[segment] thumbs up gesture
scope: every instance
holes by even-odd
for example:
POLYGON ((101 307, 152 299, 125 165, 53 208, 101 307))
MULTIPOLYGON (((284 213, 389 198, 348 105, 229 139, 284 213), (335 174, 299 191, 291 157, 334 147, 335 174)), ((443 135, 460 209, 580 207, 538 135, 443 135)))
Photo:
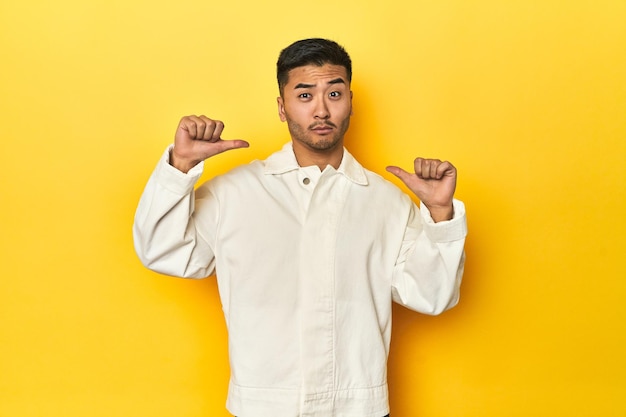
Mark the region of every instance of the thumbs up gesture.
POLYGON ((457 170, 450 162, 435 159, 417 158, 414 162, 414 173, 410 173, 399 167, 395 166, 387 166, 387 171, 397 176, 419 199, 429 210, 435 222, 453 219, 453 198, 456 186, 457 170))

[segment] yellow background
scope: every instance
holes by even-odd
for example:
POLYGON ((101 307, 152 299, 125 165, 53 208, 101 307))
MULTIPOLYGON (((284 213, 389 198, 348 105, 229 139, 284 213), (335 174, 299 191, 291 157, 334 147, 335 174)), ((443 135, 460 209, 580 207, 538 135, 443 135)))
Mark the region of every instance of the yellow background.
POLYGON ((345 45, 353 58, 355 111, 347 145, 363 164, 397 183, 383 168, 390 163, 409 168, 416 155, 453 160, 460 173, 457 196, 466 202, 469 214, 468 263, 460 306, 434 319, 396 308, 390 365, 391 404, 393 417, 610 416, 626 416, 626 270, 624 262, 626 223, 626 1, 609 1, 391 1, 381 2, 326 0, 314 2, 177 0, 35 1, 4 0, 0 5, 0 119, 1 157, 0 417, 227 416, 224 406, 228 373, 225 331, 214 279, 191 281, 163 277, 143 269, 132 249, 131 227, 135 206, 149 174, 172 137, 180 116, 200 112, 226 122, 225 137, 248 139, 252 147, 216 157, 210 164, 215 173, 268 154, 288 140, 286 127, 279 122, 276 107, 275 62, 280 48, 302 37, 327 36, 345 45))

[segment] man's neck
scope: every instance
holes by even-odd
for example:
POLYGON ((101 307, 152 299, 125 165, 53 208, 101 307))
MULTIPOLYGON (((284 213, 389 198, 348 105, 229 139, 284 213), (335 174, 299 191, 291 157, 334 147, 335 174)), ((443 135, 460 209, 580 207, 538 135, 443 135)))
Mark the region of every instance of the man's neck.
POLYGON ((329 165, 338 170, 342 160, 344 151, 342 143, 338 143, 334 148, 322 151, 312 149, 296 141, 292 141, 294 153, 299 166, 304 167, 316 165, 322 171, 329 165))

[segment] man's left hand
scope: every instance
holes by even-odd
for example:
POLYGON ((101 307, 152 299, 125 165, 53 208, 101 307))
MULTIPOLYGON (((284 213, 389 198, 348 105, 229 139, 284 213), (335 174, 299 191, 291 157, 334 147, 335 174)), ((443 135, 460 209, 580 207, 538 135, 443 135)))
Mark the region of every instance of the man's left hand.
POLYGON ((434 159, 416 158, 414 162, 414 175, 396 166, 387 166, 387 171, 397 176, 419 199, 429 209, 431 216, 435 222, 452 219, 453 215, 453 207, 452 202, 456 186, 456 182, 457 174, 456 169, 450 162, 434 159))

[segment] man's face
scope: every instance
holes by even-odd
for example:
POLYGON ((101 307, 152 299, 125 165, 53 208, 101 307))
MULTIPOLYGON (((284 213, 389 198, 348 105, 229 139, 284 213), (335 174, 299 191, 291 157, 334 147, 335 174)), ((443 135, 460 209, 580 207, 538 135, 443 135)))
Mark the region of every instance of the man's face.
POLYGON ((282 96, 278 98, 278 108, 281 121, 286 121, 294 144, 302 145, 313 151, 329 151, 343 145, 343 137, 348 128, 352 111, 352 96, 346 70, 343 66, 327 64, 322 66, 310 65, 295 68, 290 71, 287 84, 283 88, 282 96))

